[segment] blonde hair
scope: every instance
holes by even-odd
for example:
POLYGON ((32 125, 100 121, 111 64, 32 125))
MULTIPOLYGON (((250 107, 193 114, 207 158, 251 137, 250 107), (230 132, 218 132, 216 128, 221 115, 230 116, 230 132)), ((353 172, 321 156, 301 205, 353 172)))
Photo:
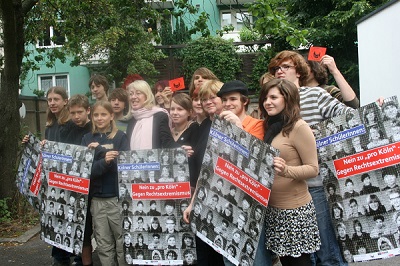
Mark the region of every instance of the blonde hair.
POLYGON ((267 72, 265 73, 260 77, 259 82, 261 88, 263 85, 264 84, 275 78, 271 73, 267 72))
MULTIPOLYGON (((95 103, 92 108, 92 121, 95 112, 98 107, 102 107, 107 110, 110 114, 113 114, 113 111, 111 103, 107 101, 99 101, 95 103)), ((109 139, 113 139, 117 133, 118 129, 116 126, 115 120, 113 120, 110 122, 111 128, 111 133, 106 137, 109 139)), ((98 132, 98 130, 95 124, 95 122, 93 122, 92 131, 93 134, 97 132, 98 132)))
MULTIPOLYGON (((154 105, 155 107, 155 98, 153 94, 152 90, 150 86, 146 81, 142 80, 136 80, 128 85, 127 88, 128 92, 129 92, 133 89, 134 89, 141 92, 146 95, 146 100, 144 104, 144 108, 151 109, 154 105)), ((131 106, 130 109, 131 111, 131 106)))
POLYGON ((223 85, 223 84, 221 81, 217 80, 207 80, 201 87, 199 93, 199 97, 200 99, 208 97, 212 94, 217 95, 217 94, 223 85))

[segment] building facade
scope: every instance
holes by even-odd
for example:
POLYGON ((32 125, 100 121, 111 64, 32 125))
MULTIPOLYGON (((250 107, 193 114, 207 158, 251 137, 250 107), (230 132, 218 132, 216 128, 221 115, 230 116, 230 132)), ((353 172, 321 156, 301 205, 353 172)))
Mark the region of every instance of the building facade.
MULTIPOLYGON (((34 96, 39 92, 45 93, 51 86, 61 86, 67 89, 69 96, 80 93, 85 94, 89 93, 88 81, 90 77, 90 70, 87 65, 94 62, 87 62, 79 66, 73 67, 70 65, 72 58, 64 63, 60 61, 56 61, 54 67, 47 67, 44 61, 39 67, 39 70, 29 71, 26 76, 21 82, 22 88, 21 95, 28 96, 34 96)), ((211 35, 215 35, 217 31, 223 29, 224 26, 233 26, 233 31, 224 34, 223 38, 228 39, 232 39, 240 42, 239 33, 247 22, 252 22, 252 17, 243 5, 250 0, 215 0, 207 1, 193 0, 191 4, 197 8, 197 14, 186 14, 182 16, 188 28, 190 28, 202 12, 208 13, 210 17, 207 23, 211 35)), ((58 33, 50 27, 47 32, 47 38, 38 41, 36 45, 31 45, 25 48, 31 52, 31 58, 37 55, 36 48, 54 49, 61 46, 66 39, 61 36, 57 36, 58 33)), ((153 8, 159 10, 176 8, 174 4, 173 0, 162 1, 154 0, 146 0, 153 8)), ((175 26, 175 18, 171 17, 171 24, 172 30, 175 26)), ((156 27, 160 27, 160 23, 157 23, 156 27)), ((198 37, 193 34, 192 38, 198 37)))

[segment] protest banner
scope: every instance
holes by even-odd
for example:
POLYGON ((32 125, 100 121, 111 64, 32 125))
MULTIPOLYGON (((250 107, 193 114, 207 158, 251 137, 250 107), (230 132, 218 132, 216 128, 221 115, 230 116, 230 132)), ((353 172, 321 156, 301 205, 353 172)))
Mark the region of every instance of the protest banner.
POLYGON ((367 261, 392 257, 400 254, 400 189, 399 185, 400 141, 400 114, 397 97, 393 96, 384 100, 381 108, 375 103, 368 104, 350 113, 329 119, 312 126, 316 138, 320 165, 320 172, 331 211, 331 215, 342 255, 347 262, 367 261))
POLYGON ((243 264, 253 265, 260 234, 264 221, 265 208, 268 204, 269 197, 274 178, 273 163, 273 158, 279 154, 277 150, 227 121, 216 117, 211 127, 208 142, 203 161, 192 211, 190 215, 191 227, 197 236, 236 265, 243 264))
POLYGON ((119 187, 120 195, 123 235, 124 242, 123 246, 126 264, 153 265, 187 265, 196 264, 195 236, 191 231, 188 224, 183 221, 183 211, 188 207, 191 195, 189 177, 189 171, 186 153, 183 149, 165 149, 141 150, 120 152, 118 159, 119 187))
POLYGON ((41 238, 47 243, 77 255, 81 254, 83 241, 88 201, 88 197, 90 182, 90 176, 94 153, 94 151, 82 146, 80 146, 50 141, 46 141, 41 151, 42 163, 42 170, 45 174, 45 181, 48 186, 42 185, 42 191, 44 195, 42 199, 41 210, 41 238))
POLYGON ((16 185, 18 190, 28 201, 35 209, 35 210, 39 211, 40 207, 40 202, 41 196, 39 192, 42 182, 44 178, 43 174, 41 170, 40 147, 40 140, 30 132, 28 134, 29 138, 22 153, 18 168, 16 179, 16 185))

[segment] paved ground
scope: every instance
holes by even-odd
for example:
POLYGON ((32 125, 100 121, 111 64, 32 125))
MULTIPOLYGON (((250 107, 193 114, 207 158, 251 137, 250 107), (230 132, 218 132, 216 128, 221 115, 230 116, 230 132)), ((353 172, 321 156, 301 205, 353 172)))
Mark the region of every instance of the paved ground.
MULTIPOLYGON (((51 246, 41 240, 38 235, 38 227, 28 232, 23 236, 16 239, 12 239, 13 242, 10 242, 10 239, 0 239, 0 251, 1 265, 32 265, 36 266, 43 265, 52 265, 51 250, 51 246)), ((353 265, 372 266, 396 266, 400 265, 400 256, 389 259, 353 264, 353 265)), ((93 254, 93 262, 95 266, 101 264, 95 251, 93 254)), ((254 266, 260 266, 259 264, 254 266)), ((276 265, 280 266, 280 264, 276 265)))
MULTIPOLYGON (((38 233, 41 227, 37 226, 24 234, 23 236, 17 238, 11 239, 0 239, 0 255, 1 261, 0 265, 23 265, 48 266, 52 265, 52 261, 51 252, 52 246, 46 243, 40 239, 38 233)), ((101 265, 96 252, 93 252, 93 261, 94 265, 101 265)), ((71 258, 71 262, 73 262, 73 258, 71 258)))

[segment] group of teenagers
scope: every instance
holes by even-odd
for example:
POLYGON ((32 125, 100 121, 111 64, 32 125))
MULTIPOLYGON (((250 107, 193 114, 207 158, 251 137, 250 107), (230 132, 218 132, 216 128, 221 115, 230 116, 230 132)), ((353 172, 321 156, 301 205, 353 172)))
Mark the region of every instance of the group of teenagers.
MULTIPOLYGON (((337 68, 332 57, 325 55, 320 62, 309 62, 296 51, 281 51, 270 61, 267 73, 261 77, 258 106, 261 117, 252 117, 246 113, 250 102, 248 88, 243 82, 236 80, 222 83, 214 73, 205 67, 199 68, 194 72, 189 87, 189 94, 181 92, 172 93, 165 82, 157 82, 153 89, 146 81, 138 79, 123 88, 114 89, 108 96, 108 81, 103 75, 93 75, 88 83, 95 102, 91 107, 85 95, 74 95, 69 100, 66 90, 61 87, 51 87, 46 94, 48 104, 45 140, 86 146, 95 152, 91 171, 88 210, 84 234, 84 242, 81 255, 76 257, 76 265, 92 265, 91 234, 97 242, 97 251, 102 265, 124 265, 122 221, 119 200, 117 159, 120 151, 148 149, 164 149, 182 147, 188 156, 192 200, 183 214, 185 222, 190 223, 190 215, 197 190, 197 183, 213 120, 217 116, 228 121, 280 151, 280 155, 272 160, 275 176, 263 225, 261 225, 260 238, 254 260, 239 260, 240 265, 273 265, 279 257, 282 265, 345 265, 334 231, 319 169, 316 142, 310 126, 332 117, 350 112, 359 107, 359 102, 354 92, 337 68), (328 70, 334 76, 338 87, 327 86, 328 70)), ((197 265, 234 265, 196 236, 197 265)), ((71 254, 53 246, 54 265, 69 265, 71 254)))

